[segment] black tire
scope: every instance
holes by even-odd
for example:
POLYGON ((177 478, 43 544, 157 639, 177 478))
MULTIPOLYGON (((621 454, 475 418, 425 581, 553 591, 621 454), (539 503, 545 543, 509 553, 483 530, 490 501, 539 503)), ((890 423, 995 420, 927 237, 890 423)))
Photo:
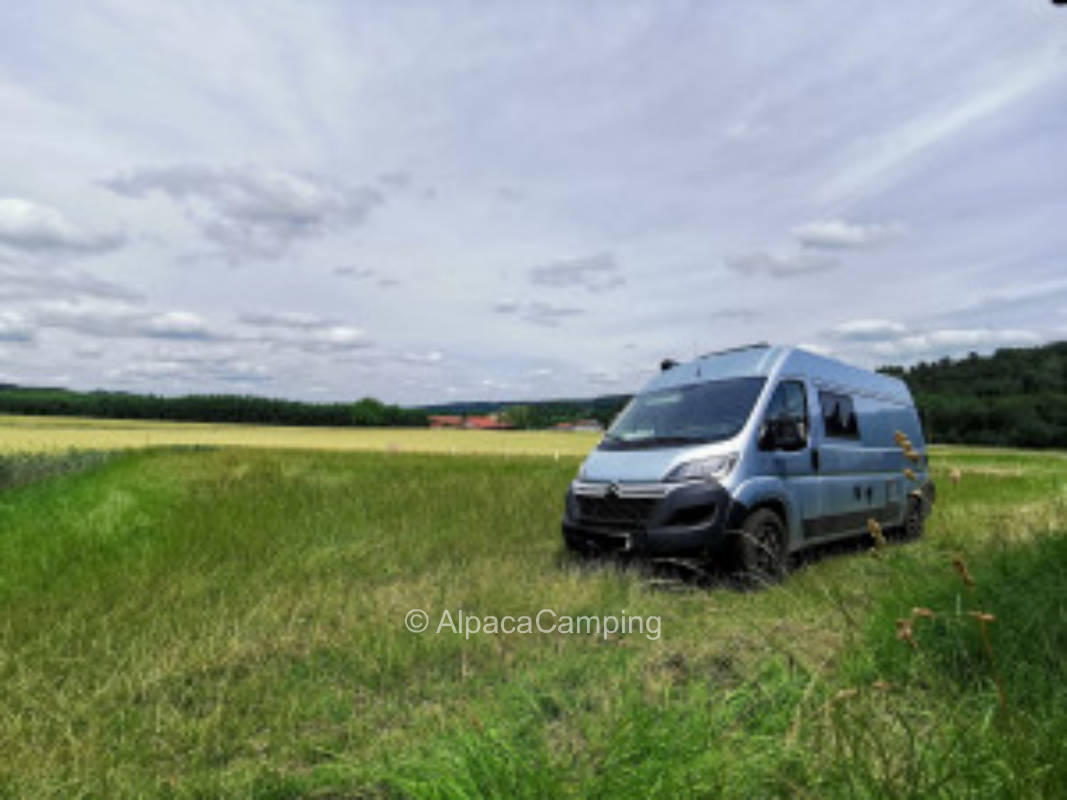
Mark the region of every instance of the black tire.
POLYGON ((921 500, 917 498, 910 498, 908 508, 903 524, 900 529, 900 537, 902 541, 913 541, 919 539, 923 534, 924 530, 925 516, 923 512, 923 505, 921 500))
POLYGON ((781 581, 788 571, 787 540, 787 531, 784 523, 777 513, 766 507, 753 512, 747 517, 738 533, 737 546, 737 565, 744 578, 756 583, 773 583, 781 581))

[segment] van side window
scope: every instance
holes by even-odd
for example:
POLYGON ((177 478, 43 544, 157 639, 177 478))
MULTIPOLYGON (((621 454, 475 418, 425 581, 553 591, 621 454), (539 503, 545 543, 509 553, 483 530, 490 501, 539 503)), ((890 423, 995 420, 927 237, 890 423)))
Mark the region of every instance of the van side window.
POLYGON ((764 425, 760 445, 762 449, 804 449, 808 434, 808 417, 806 393, 803 383, 795 380, 787 380, 779 383, 766 408, 764 425), (793 441, 783 448, 780 439, 782 423, 800 423, 793 428, 796 432, 788 434, 794 439, 799 434, 800 440, 793 441))
POLYGON ((819 400, 822 411, 826 437, 853 439, 859 438, 858 424, 852 398, 850 396, 824 391, 819 391, 819 400))

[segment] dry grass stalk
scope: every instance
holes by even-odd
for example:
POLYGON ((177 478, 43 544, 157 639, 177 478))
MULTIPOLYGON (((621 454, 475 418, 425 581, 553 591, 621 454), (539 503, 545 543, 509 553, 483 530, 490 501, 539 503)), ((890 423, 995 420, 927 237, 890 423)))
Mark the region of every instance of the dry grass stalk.
POLYGON ((873 518, 868 518, 867 523, 867 528, 875 543, 875 547, 872 552, 877 555, 886 547, 887 543, 880 523, 873 518))
POLYGON ((847 700, 855 697, 859 694, 858 689, 854 688, 845 688, 836 692, 831 702, 835 703, 847 700))
POLYGON ((952 565, 959 575, 967 587, 973 589, 975 582, 969 571, 966 563, 961 556, 958 555, 952 558, 952 565))
POLYGON ((914 635, 914 631, 913 626, 916 619, 922 618, 931 619, 936 617, 936 613, 930 609, 925 607, 914 607, 908 617, 898 619, 896 623, 896 636, 900 641, 905 641, 914 649, 918 650, 918 645, 914 635))
POLYGON ((912 618, 899 618, 896 623, 896 637, 898 640, 905 641, 911 646, 913 650, 917 650, 918 646, 913 634, 912 623, 912 618))
POLYGON ((989 636, 987 625, 995 620, 995 615, 986 612, 972 611, 968 614, 976 619, 979 624, 984 648, 993 669, 993 676, 998 692, 998 699, 1002 709, 1007 709, 1007 699, 989 636))

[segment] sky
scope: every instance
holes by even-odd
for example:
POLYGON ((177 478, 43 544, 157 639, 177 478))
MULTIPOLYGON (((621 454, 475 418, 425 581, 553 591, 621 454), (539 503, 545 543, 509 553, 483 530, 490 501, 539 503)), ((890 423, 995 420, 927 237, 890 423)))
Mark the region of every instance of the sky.
POLYGON ((1039 0, 860 3, 824 0, 585 2, 64 2, 38 1, 0 8, 0 382, 162 393, 224 392, 327 401, 373 396, 398 404, 588 396, 637 390, 665 356, 681 359, 744 343, 800 344, 870 368, 1067 339, 1067 9, 1039 0))

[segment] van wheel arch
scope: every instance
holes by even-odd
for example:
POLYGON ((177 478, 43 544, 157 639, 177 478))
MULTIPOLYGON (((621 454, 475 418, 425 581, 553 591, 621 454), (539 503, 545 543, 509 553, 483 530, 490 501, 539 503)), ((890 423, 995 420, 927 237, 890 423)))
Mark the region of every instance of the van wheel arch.
POLYGON ((735 502, 731 510, 728 521, 728 527, 732 530, 740 530, 748 518, 757 511, 764 509, 768 509, 776 514, 784 527, 787 537, 790 529, 790 518, 787 505, 782 499, 775 497, 767 497, 751 504, 735 502))
POLYGON ((749 509, 735 530, 732 566, 747 580, 759 584, 774 583, 784 578, 788 570, 789 556, 789 531, 783 505, 773 501, 765 501, 749 509))

